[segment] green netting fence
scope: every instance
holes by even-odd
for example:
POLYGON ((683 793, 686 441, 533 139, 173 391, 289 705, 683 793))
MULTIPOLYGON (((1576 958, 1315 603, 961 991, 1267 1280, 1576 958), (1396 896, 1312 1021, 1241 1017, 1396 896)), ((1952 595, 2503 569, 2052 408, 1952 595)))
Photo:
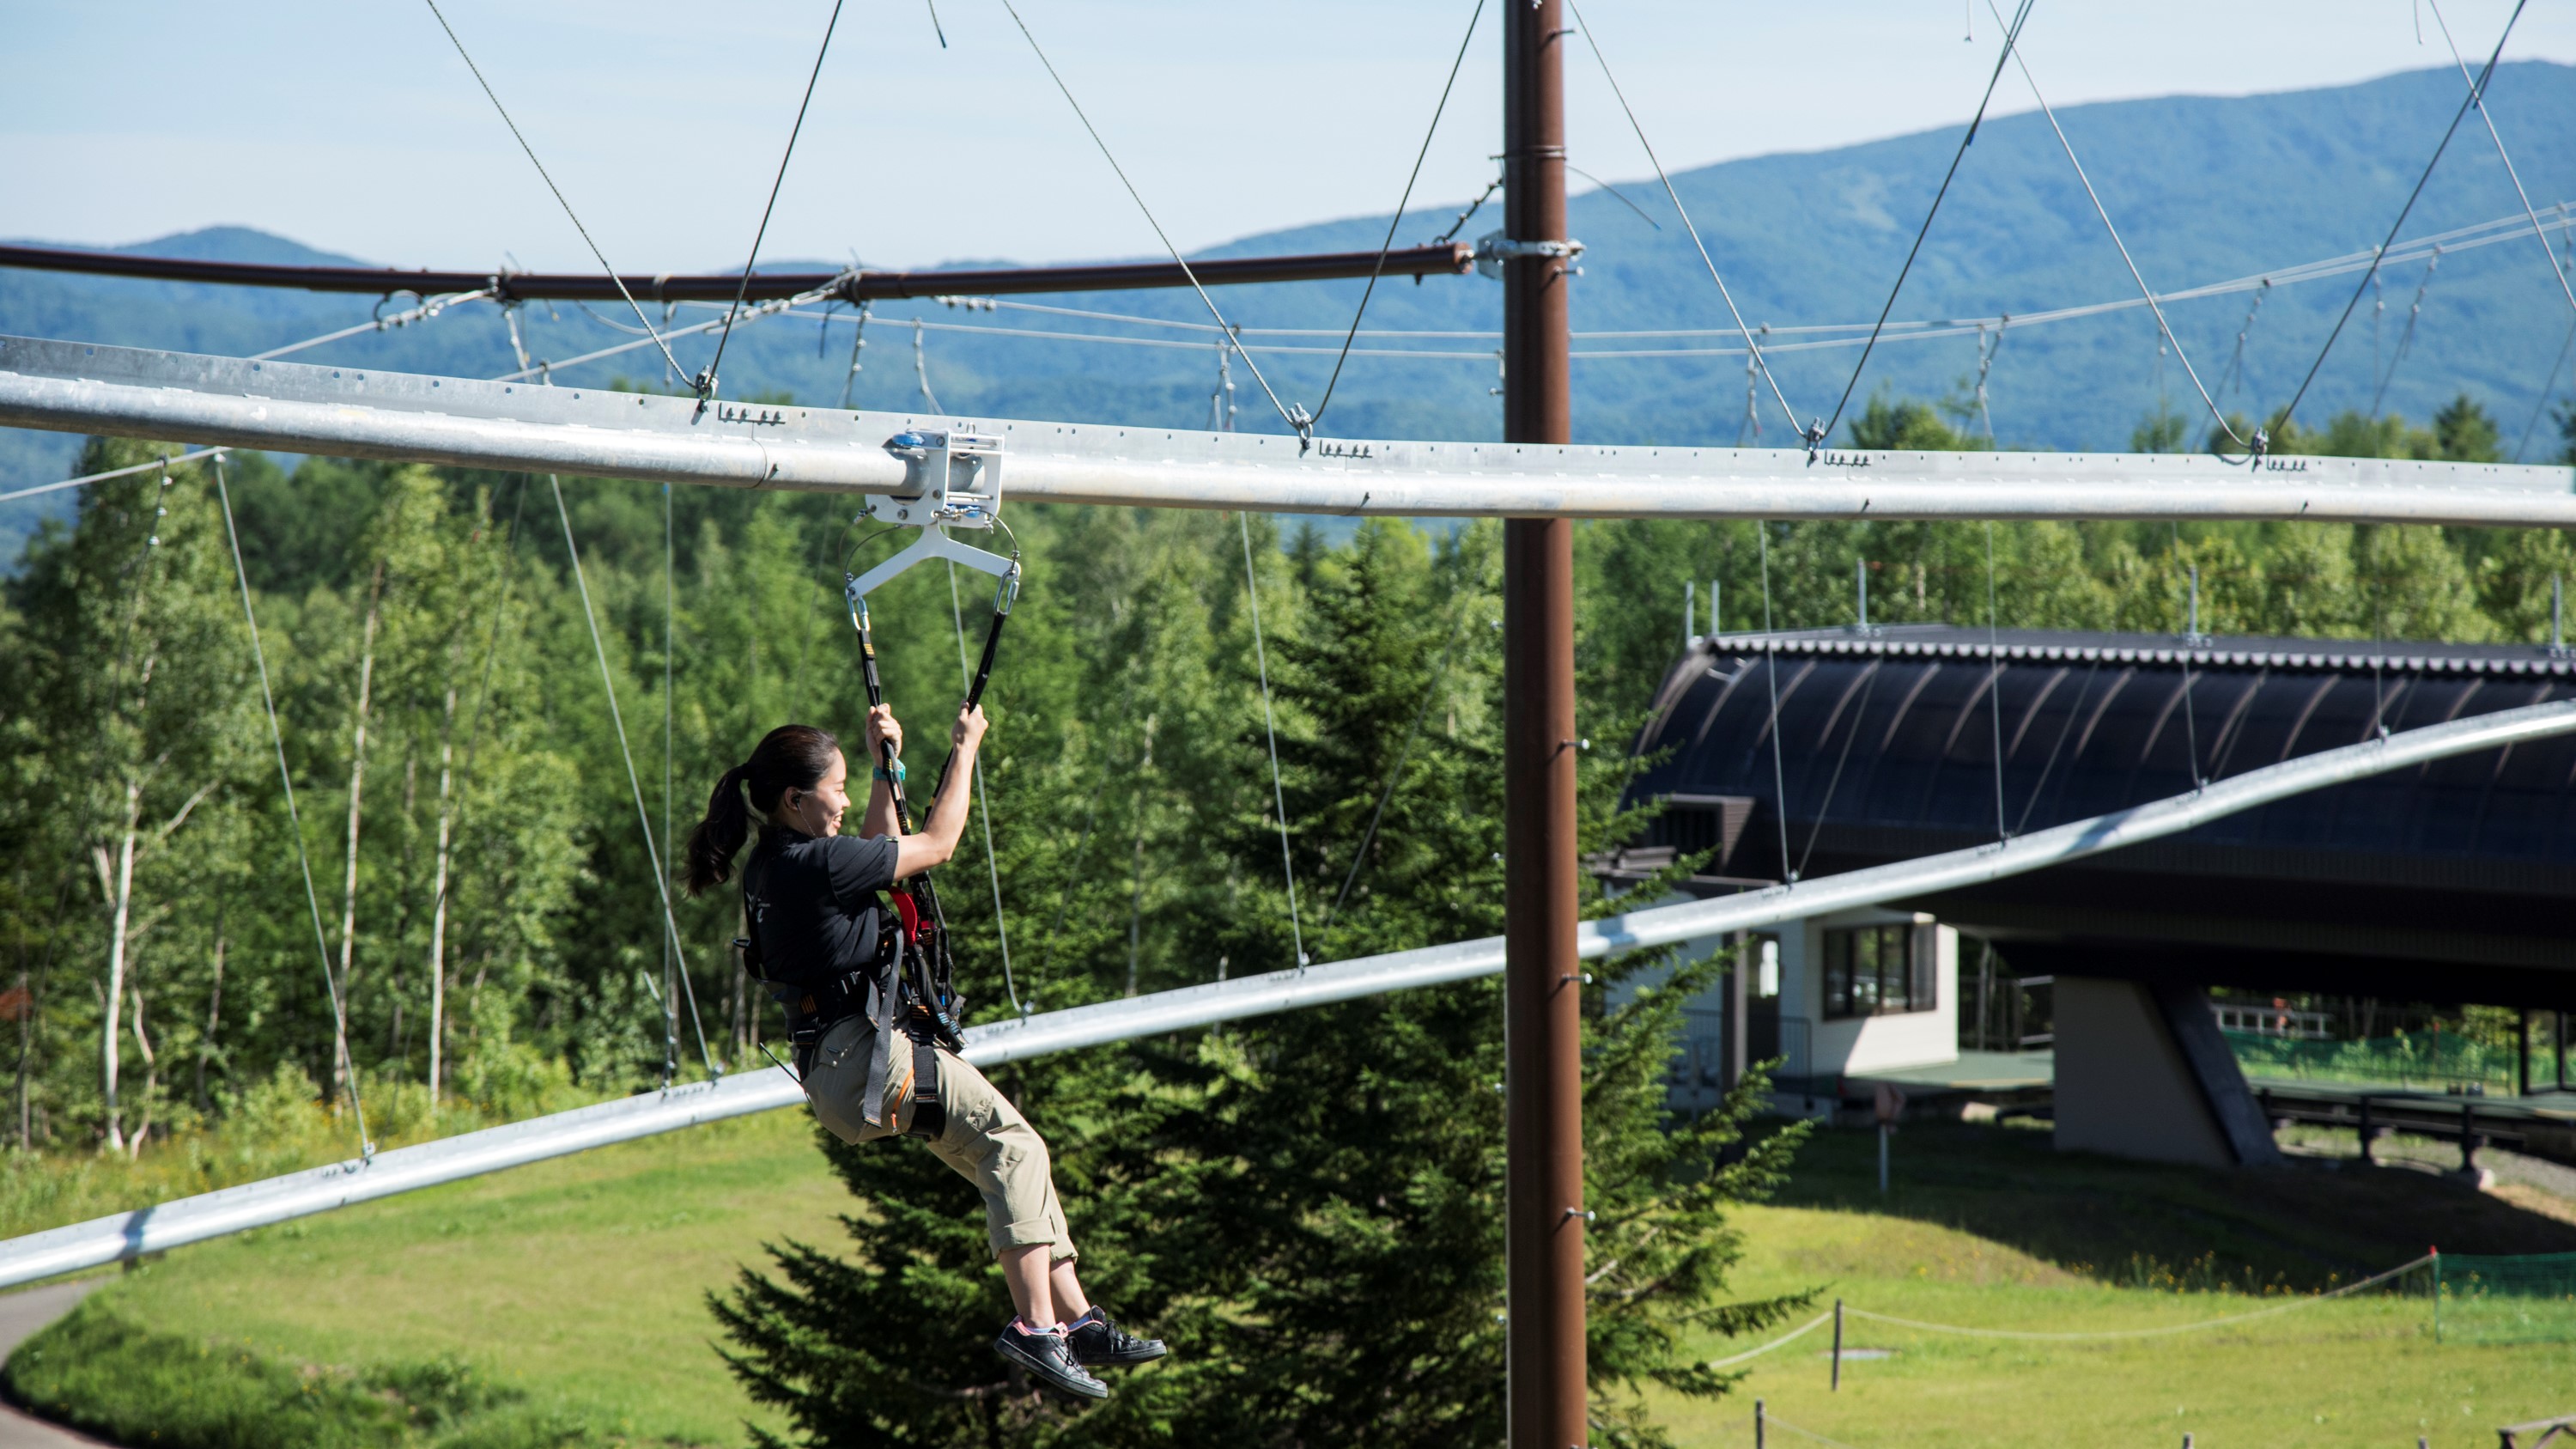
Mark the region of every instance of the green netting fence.
MULTIPOLYGON (((2223 1032, 2247 1076, 2367 1083, 2439 1088, 2470 1084, 2510 1093, 2516 1086, 2516 1052, 2513 1047, 2489 1045, 2453 1031, 2428 1030, 2348 1041, 2301 1040, 2233 1030, 2223 1032)), ((2534 1074, 2541 1075, 2546 1046, 2535 1041, 2534 1074)))
POLYGON ((2437 1342, 2472 1344, 2504 1344, 2576 1341, 2576 1253, 2504 1256, 2486 1256, 2443 1253, 2432 1261, 2434 1331, 2437 1342))

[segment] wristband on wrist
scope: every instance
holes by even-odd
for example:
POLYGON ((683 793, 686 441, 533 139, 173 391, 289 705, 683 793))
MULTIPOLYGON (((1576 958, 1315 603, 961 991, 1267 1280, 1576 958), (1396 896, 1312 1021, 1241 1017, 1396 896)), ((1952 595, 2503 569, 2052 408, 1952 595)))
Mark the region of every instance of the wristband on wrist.
POLYGON ((881 765, 872 770, 874 778, 898 784, 903 782, 907 773, 903 762, 897 759, 891 771, 881 765))

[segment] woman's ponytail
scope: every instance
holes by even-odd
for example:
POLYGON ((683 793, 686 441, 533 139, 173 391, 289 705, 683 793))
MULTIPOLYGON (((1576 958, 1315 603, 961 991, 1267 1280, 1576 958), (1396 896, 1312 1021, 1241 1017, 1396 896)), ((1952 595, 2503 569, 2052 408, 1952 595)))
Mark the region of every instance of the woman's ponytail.
POLYGON ((692 830, 684 848, 684 885, 687 895, 697 897, 731 878, 734 858, 749 835, 751 814, 770 814, 786 790, 812 790, 840 758, 838 741, 831 733, 811 726, 790 724, 774 729, 760 741, 747 761, 724 772, 711 795, 706 814, 692 830))
POLYGON ((748 810, 741 790, 750 767, 740 764, 725 771, 711 795, 705 816, 692 830, 684 846, 684 884, 687 895, 697 897, 731 878, 734 858, 749 834, 748 810))

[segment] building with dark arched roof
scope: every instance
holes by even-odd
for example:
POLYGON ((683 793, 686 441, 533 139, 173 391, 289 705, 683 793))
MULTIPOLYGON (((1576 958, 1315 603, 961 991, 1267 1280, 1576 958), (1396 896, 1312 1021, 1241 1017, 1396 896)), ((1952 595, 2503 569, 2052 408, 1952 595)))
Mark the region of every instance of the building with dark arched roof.
MULTIPOLYGON (((2576 694, 2576 660, 2551 647, 2091 634, 1893 626, 1698 639, 1666 676, 1635 747, 1652 759, 1631 793, 1666 805, 1645 843, 1608 866, 1631 877, 1683 853, 1706 853, 1688 888, 1711 894, 1948 851, 2189 792, 2204 782, 2395 731, 2576 694)), ((1956 1031, 1959 932, 2056 981, 2060 1137, 2085 1135, 2080 1087, 2095 1052, 2187 1062, 2218 1038, 2200 1030, 2209 986, 2567 1010, 2576 995, 2576 737, 2559 737, 2317 790, 2166 839, 2020 877, 1905 902, 1865 920, 1809 922, 1771 948, 1780 977, 1778 1045, 1795 1073, 1821 1078, 1903 1067, 1956 1031), (2088 1023, 2131 1042, 2069 1040, 2088 1023)), ((2212 1160, 2211 1133, 2150 1155, 2212 1160)), ((2223 1119, 2228 1083, 2193 1080, 2204 1106, 2223 1119)))

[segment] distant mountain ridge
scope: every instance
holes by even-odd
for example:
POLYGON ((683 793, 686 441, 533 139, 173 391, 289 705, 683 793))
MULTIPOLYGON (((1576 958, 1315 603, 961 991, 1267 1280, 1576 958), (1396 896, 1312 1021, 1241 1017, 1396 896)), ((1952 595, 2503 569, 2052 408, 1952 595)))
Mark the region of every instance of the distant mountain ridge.
MULTIPOLYGON (((2182 96, 2066 107, 2059 117, 2148 280, 2165 292, 2376 246, 2460 103, 2457 72, 2426 69, 2349 86, 2237 98, 2182 96)), ((1750 322, 1782 329, 1874 317, 1961 133, 1953 126, 1822 152, 1767 155, 1698 168, 1673 178, 1750 322)), ((2363 303, 2300 413, 2309 422, 2367 402, 2385 373, 2387 408, 2419 419, 2463 387, 2496 412, 2511 447, 2533 414, 2570 319, 2528 234, 2440 258, 2402 358, 2398 341, 2425 269, 2394 267, 2363 303)), ((908 303, 876 307, 854 404, 921 407, 908 319, 1054 332, 1119 333, 1189 346, 1106 345, 1021 336, 924 332, 925 370, 943 408, 971 414, 1208 426, 1217 369, 1212 334, 908 303)), ((1989 122, 1970 151, 1894 312, 1897 319, 1991 315, 2126 298, 2136 291, 2043 118, 2031 113, 1989 122)), ((2199 430, 2206 414, 2144 311, 2005 332, 1987 381, 1996 431, 2006 445, 2118 449, 2161 394, 2199 430)), ((366 319, 372 300, 0 270, 0 331, 240 355, 366 319)), ((1724 327, 1728 319, 1689 241, 1649 179, 1616 184, 1662 223, 1660 231, 1600 190, 1573 198, 1570 230, 1588 246, 1573 298, 1578 332, 1724 327)), ((1734 444, 1748 383, 1740 356, 1578 360, 1575 431, 1582 441, 1734 444)), ((1346 436, 1493 437, 1499 429, 1490 346, 1468 337, 1422 343, 1443 359, 1355 356, 1324 426, 1346 436)), ((2489 104, 2534 202, 2552 217, 2576 195, 2576 67, 2527 61, 2499 67, 2489 104)), ((2359 275, 2270 289, 2225 403, 2257 414, 2286 400, 2359 275)), ((837 402, 851 347, 848 326, 773 319, 735 335, 727 389, 837 402)), ((485 376, 515 366, 497 313, 464 307, 430 324, 317 348, 298 359, 485 376)), ((2413 237, 2519 213, 2519 203, 2481 126, 2463 124, 2405 229, 2413 237)), ((1367 318, 1370 329, 1488 332, 1499 324, 1499 288, 1475 277, 1381 284, 1367 318)), ((1978 367, 1971 337, 1882 344, 1857 395, 1951 396, 1978 367)), ((1336 329, 1349 323, 1357 282, 1223 289, 1218 298, 1232 320, 1253 327, 1336 329)), ((2251 298, 2242 294, 2172 305, 2171 320, 2204 381, 2219 391, 2251 298)), ((247 227, 216 227, 126 247, 146 254, 312 263, 350 261, 247 227)), ((1855 356, 1849 347, 1776 351, 1773 369, 1801 418, 1830 414, 1855 356)), ((1243 237, 1210 255, 1374 248, 1387 224, 1379 214, 1243 237)), ((1255 336, 1255 342, 1319 350, 1257 353, 1281 398, 1313 404, 1337 338, 1255 336)), ((557 359, 622 340, 576 307, 523 309, 531 350, 557 359)), ((60 473, 76 440, 0 433, 0 489, 60 473)), ((1187 294, 1113 293, 1042 299, 1053 304, 1187 323, 1206 316, 1187 294)), ((1278 418, 1240 365, 1233 371, 1240 427, 1278 430, 1278 418)), ((1608 130, 1576 137, 1578 159, 1605 176, 1633 150, 1608 130)), ((1399 242, 1425 241, 1449 225, 1464 199, 1416 208, 1398 229, 1399 242)), ((1720 347, 1709 338, 1583 339, 1578 349, 1720 347)), ((651 377, 641 351, 565 378, 651 377)), ((1760 442, 1782 446, 1791 429, 1764 394, 1760 442)), ((1460 233, 1469 240, 1500 224, 1493 203, 1460 233)))

